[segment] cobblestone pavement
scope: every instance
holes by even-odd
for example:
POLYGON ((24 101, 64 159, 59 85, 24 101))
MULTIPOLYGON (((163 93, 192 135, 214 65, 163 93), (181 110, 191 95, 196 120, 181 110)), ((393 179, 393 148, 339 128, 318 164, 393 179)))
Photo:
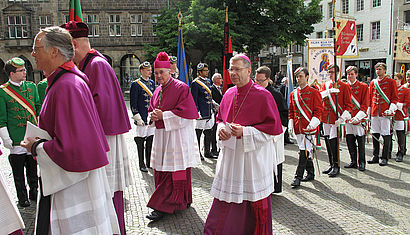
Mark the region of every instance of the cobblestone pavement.
MULTIPOLYGON (((286 160, 283 169, 283 193, 272 195, 273 221, 274 234, 410 234, 410 157, 406 156, 404 162, 400 163, 390 160, 388 166, 382 167, 378 165, 367 165, 366 171, 362 172, 355 169, 342 169, 340 176, 331 179, 326 175, 319 175, 315 160, 316 176, 314 181, 303 183, 299 189, 292 189, 290 185, 292 181, 298 159, 297 145, 285 145, 286 160)), ((143 173, 139 171, 138 165, 136 145, 133 140, 134 128, 127 136, 129 155, 131 159, 132 171, 135 183, 124 192, 125 201, 127 234, 201 234, 213 199, 209 193, 215 170, 216 160, 205 159, 198 167, 192 169, 193 204, 190 208, 165 217, 162 221, 151 223, 145 217, 151 210, 146 205, 154 189, 154 183, 153 170, 143 173)), ((15 195, 15 191, 10 167, 7 159, 8 151, 2 147, 3 154, 0 158, 0 168, 12 194, 15 195)), ((35 211, 35 206, 33 202, 29 208, 19 208, 26 226, 25 234, 33 234, 35 211)), ((325 148, 318 153, 318 159, 320 170, 324 170, 328 166, 325 148)), ((350 162, 346 144, 342 142, 341 161, 343 166, 350 162)), ((366 158, 370 159, 372 146, 370 142, 366 146, 366 158)), ((410 147, 409 137, 406 145, 410 147)), ((395 144, 393 152, 397 152, 395 144)))

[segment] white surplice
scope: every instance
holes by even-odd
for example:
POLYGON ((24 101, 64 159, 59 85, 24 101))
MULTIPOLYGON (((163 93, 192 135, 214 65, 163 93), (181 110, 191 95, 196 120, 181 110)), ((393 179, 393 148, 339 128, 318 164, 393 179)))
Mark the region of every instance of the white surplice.
POLYGON ((8 190, 2 175, 0 171, 0 226, 0 234, 9 234, 20 229, 25 229, 24 223, 18 210, 15 204, 12 199, 11 195, 8 190))
POLYGON ((113 198, 115 191, 124 191, 127 186, 133 184, 129 160, 127 147, 125 139, 125 134, 119 134, 121 135, 107 136, 106 137, 110 150, 107 154, 108 159, 109 163, 106 167, 106 172, 111 191, 113 198))
MULTIPOLYGON (((253 127, 245 126, 243 129, 243 136, 238 139, 233 135, 229 140, 218 142, 221 149, 216 168, 215 176, 210 192, 212 196, 222 201, 229 202, 242 203, 244 200, 249 201, 257 201, 268 197, 274 190, 274 177, 273 170, 276 165, 274 157, 276 153, 274 140, 274 136, 262 132, 253 127)), ((219 122, 217 133, 225 124, 219 122)))
POLYGON ((112 196, 104 167, 86 172, 69 172, 60 167, 48 156, 41 143, 37 148, 38 155, 37 160, 40 170, 40 174, 42 182, 42 189, 45 196, 51 195, 50 228, 50 233, 54 235, 75 234, 75 235, 90 234, 107 234, 105 235, 119 234, 120 232, 116 215, 112 200, 112 196))
POLYGON ((163 113, 164 129, 156 129, 155 131, 152 148, 151 159, 151 167, 158 171, 168 171, 173 172, 197 166, 201 162, 200 158, 198 145, 194 127, 195 123, 195 120, 182 118, 169 111, 164 111, 163 113))

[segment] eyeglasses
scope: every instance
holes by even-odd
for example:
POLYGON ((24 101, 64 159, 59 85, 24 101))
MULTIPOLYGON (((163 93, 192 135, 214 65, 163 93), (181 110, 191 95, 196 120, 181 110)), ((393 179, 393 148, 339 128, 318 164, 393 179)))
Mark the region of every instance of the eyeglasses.
POLYGON ((231 73, 235 72, 236 73, 240 72, 242 69, 246 69, 246 67, 241 67, 243 68, 230 68, 227 70, 231 73))
POLYGON ((26 69, 24 68, 22 69, 16 70, 16 74, 18 72, 26 72, 26 69))
POLYGON ((261 83, 269 79, 267 78, 263 80, 259 80, 255 79, 256 84, 257 83, 261 83))

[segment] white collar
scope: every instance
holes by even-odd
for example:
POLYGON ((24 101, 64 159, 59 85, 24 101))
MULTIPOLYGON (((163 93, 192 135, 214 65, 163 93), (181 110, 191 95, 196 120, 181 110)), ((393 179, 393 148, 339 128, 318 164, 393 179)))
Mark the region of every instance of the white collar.
POLYGON ((19 83, 14 82, 11 80, 9 80, 10 83, 16 86, 20 86, 19 87, 22 85, 23 81, 22 81, 19 83))

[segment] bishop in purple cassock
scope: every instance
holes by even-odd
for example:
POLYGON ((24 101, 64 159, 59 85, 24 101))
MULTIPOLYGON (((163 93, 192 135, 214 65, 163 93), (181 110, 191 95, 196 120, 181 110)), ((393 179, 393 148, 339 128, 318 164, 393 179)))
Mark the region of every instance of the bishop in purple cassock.
POLYGON ((217 163, 214 181, 211 190, 211 195, 215 197, 205 225, 204 234, 250 234, 259 235, 272 234, 272 212, 270 195, 274 190, 274 180, 273 170, 275 166, 273 157, 276 150, 275 136, 279 135, 283 132, 277 106, 271 94, 264 88, 256 84, 250 79, 251 65, 249 58, 245 55, 239 54, 230 59, 230 73, 232 82, 236 85, 226 92, 221 102, 217 117, 218 126, 217 131, 221 147, 221 153, 217 163))
POLYGON ((36 234, 72 234, 76 233, 91 234, 120 234, 104 165, 108 164, 107 153, 109 148, 88 83, 88 77, 78 69, 71 60, 74 54, 72 39, 68 31, 59 27, 41 29, 35 38, 32 54, 39 70, 43 70, 48 82, 45 99, 39 117, 39 127, 47 132, 51 138, 37 140, 32 137, 26 139, 20 144, 29 150, 36 157, 40 170, 41 191, 36 222, 36 234))

